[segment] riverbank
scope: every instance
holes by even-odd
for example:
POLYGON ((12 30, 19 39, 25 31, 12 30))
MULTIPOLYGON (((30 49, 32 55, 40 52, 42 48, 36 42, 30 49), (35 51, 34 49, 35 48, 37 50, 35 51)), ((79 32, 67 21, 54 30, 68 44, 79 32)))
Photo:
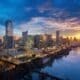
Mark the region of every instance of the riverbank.
POLYGON ((37 68, 39 68, 43 67, 46 63, 46 61, 44 64, 43 59, 49 58, 47 57, 51 57, 53 59, 60 57, 63 55, 67 55, 70 50, 70 48, 66 48, 68 49, 63 49, 58 52, 48 54, 45 56, 40 57, 42 56, 39 57, 39 56, 36 58, 34 58, 29 62, 22 64, 16 65, 16 67, 14 69, 10 70, 0 73, 0 79, 3 80, 18 80, 23 77, 26 73, 29 73, 33 71, 37 68))

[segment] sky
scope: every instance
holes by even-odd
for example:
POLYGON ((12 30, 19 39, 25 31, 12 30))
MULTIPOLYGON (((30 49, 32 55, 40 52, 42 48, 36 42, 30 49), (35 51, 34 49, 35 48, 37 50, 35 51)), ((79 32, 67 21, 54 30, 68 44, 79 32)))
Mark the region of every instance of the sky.
POLYGON ((31 34, 42 34, 46 33, 50 34, 54 34, 56 30, 60 30, 63 35, 76 35, 78 34, 79 36, 80 28, 80 0, 0 0, 0 36, 5 35, 5 21, 9 19, 13 21, 14 33, 14 35, 21 35, 21 32, 26 31, 30 32, 28 33, 31 34))

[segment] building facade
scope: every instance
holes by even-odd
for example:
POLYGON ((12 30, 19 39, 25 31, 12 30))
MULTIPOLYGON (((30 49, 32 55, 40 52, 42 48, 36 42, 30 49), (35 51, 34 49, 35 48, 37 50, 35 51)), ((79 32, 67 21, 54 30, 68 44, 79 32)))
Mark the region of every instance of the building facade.
POLYGON ((56 45, 58 46, 60 42, 60 31, 58 29, 56 32, 56 45))
POLYGON ((11 20, 7 20, 5 23, 5 30, 6 28, 4 39, 4 46, 6 49, 10 49, 14 47, 14 43, 13 34, 13 25, 11 20))
POLYGON ((26 42, 27 42, 28 36, 28 31, 24 31, 26 32, 22 32, 22 42, 24 46, 26 42))
POLYGON ((47 34, 46 37, 46 46, 48 47, 52 47, 54 45, 53 42, 52 35, 51 34, 47 34))

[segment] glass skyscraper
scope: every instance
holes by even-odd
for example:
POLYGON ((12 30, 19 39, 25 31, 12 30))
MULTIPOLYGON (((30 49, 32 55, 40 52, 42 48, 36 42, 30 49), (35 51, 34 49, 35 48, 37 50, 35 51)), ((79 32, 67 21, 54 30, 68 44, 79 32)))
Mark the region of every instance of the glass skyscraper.
POLYGON ((7 20, 5 23, 5 29, 6 27, 5 36, 5 48, 8 49, 15 47, 14 46, 13 33, 13 24, 11 20, 7 20))

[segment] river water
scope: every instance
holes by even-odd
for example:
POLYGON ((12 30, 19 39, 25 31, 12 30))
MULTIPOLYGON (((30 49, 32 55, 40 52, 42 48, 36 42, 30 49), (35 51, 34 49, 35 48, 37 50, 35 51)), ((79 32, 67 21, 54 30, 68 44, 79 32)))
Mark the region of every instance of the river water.
POLYGON ((53 63, 52 61, 52 66, 46 66, 42 69, 41 70, 41 71, 51 74, 49 75, 54 75, 59 77, 71 80, 80 80, 80 48, 76 48, 70 51, 68 56, 65 56, 57 60, 57 58, 53 63))
MULTIPOLYGON (((46 64, 48 65, 46 65, 40 69, 39 68, 40 72, 48 73, 49 75, 58 77, 62 79, 69 80, 80 80, 80 48, 75 48, 71 50, 68 55, 64 56, 61 57, 51 61, 48 63, 46 64)), ((32 74, 32 79, 30 80, 41 80, 39 79, 40 77, 38 76, 40 75, 34 72, 32 74)), ((51 80, 48 78, 46 79, 44 80, 51 80)))

